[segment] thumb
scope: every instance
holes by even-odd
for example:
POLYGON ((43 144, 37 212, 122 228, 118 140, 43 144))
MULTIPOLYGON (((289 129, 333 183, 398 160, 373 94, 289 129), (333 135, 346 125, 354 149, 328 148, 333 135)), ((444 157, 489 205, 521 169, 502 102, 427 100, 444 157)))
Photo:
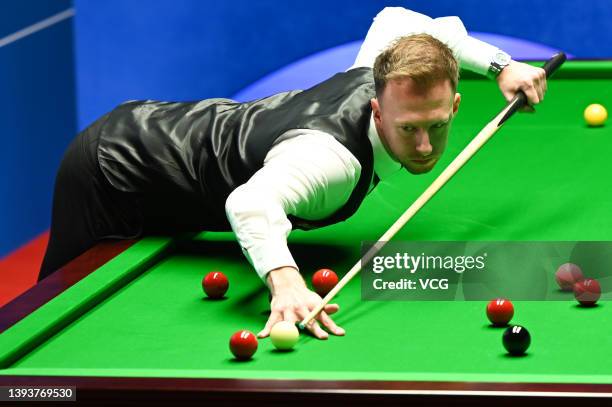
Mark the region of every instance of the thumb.
POLYGON ((507 102, 510 102, 514 97, 516 93, 517 92, 510 91, 506 89, 501 89, 503 95, 507 102))
POLYGON ((264 338, 268 336, 269 336, 271 330, 275 323, 279 321, 281 317, 280 313, 276 312, 272 312, 263 330, 258 333, 257 336, 259 338, 264 338))

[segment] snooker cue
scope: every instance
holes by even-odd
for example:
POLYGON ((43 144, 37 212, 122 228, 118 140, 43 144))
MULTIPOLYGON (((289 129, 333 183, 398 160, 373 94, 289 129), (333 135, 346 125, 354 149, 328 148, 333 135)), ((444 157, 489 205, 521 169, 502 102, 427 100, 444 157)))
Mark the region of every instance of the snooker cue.
MULTIPOLYGON (((391 238, 428 202, 430 198, 444 186, 450 179, 497 131, 514 113, 527 104, 527 98, 523 91, 519 91, 515 96, 476 136, 443 171, 434 181, 379 239, 336 285, 323 299, 321 303, 306 316, 297 326, 302 329, 309 324, 345 285, 361 270, 362 264, 367 264, 391 238)), ((563 52, 559 52, 549 59, 543 66, 547 78, 555 72, 566 60, 566 56, 563 52)))

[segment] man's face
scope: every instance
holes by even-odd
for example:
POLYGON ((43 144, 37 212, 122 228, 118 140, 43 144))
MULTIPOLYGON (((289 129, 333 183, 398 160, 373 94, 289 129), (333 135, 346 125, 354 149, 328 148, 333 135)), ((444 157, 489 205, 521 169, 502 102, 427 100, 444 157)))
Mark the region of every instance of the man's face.
POLYGON ((376 128, 383 144, 389 154, 412 173, 417 174, 429 172, 435 165, 446 148, 447 140, 452 120, 459 107, 460 99, 460 94, 453 92, 449 81, 439 81, 426 89, 416 86, 411 78, 402 78, 388 82, 380 98, 371 100, 376 128))

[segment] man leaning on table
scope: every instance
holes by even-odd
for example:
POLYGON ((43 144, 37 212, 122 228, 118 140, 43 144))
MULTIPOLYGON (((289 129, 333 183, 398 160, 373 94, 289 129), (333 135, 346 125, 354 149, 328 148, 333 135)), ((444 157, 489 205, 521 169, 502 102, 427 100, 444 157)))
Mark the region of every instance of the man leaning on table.
MULTIPOLYGON (((119 106, 79 134, 67 150, 56 178, 50 238, 39 278, 43 278, 104 238, 136 238, 147 234, 207 230, 233 230, 246 257, 272 293, 271 314, 259 337, 267 337, 273 324, 281 320, 298 322, 321 301, 319 296, 308 289, 287 245, 287 237, 293 228, 312 229, 339 222, 351 216, 375 184, 403 168, 414 174, 429 173, 443 154, 453 118, 457 112, 462 97, 456 92, 459 66, 495 79, 504 97, 509 100, 521 89, 532 106, 540 102, 547 88, 544 70, 511 60, 510 56, 497 48, 469 36, 459 17, 432 18, 400 7, 383 9, 375 18, 351 68, 310 89, 279 94, 251 102, 239 103, 226 99, 208 99, 191 103, 129 101, 119 106)), ((308 329, 319 339, 345 334, 329 315, 338 311, 338 304, 329 304, 308 329)))

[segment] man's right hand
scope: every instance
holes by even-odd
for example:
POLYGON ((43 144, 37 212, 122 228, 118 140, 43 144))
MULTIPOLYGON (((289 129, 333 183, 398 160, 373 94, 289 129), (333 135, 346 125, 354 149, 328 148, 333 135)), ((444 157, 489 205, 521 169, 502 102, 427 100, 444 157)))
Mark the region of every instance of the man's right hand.
POLYGON ((502 93, 508 102, 512 100, 519 91, 523 91, 528 99, 528 103, 521 111, 533 112, 534 110, 532 106, 541 102, 544 98, 547 88, 547 82, 546 73, 542 68, 529 65, 521 62, 511 61, 510 64, 503 69, 497 78, 498 85, 502 93))
MULTIPOLYGON (((300 273, 294 267, 283 267, 268 272, 267 281, 272 295, 271 308, 271 313, 264 329, 257 334, 260 339, 268 336, 274 324, 283 320, 293 323, 301 322, 306 317, 308 313, 321 303, 322 299, 319 295, 308 289, 304 280, 300 273)), ((307 325, 307 329, 316 337, 320 339, 327 339, 329 334, 319 325, 318 321, 333 334, 340 336, 345 334, 344 330, 336 325, 329 315, 333 314, 339 310, 338 304, 327 304, 314 321, 307 325)))

